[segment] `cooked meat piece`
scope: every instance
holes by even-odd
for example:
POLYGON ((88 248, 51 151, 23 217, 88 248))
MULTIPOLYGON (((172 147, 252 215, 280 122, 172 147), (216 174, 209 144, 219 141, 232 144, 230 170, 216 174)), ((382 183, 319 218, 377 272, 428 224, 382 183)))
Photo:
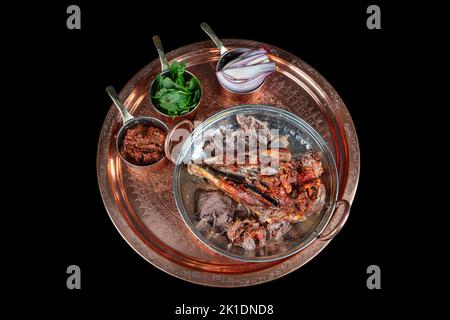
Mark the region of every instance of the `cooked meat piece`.
POLYGON ((198 201, 198 209, 197 211, 200 219, 206 221, 211 224, 212 227, 215 232, 222 232, 226 231, 227 225, 233 218, 234 214, 233 203, 230 198, 225 196, 223 192, 217 191, 205 191, 200 194, 198 201))
POLYGON ((301 157, 299 161, 299 165, 302 170, 298 176, 298 181, 302 183, 309 181, 313 179, 318 178, 322 175, 323 171, 323 166, 318 155, 312 152, 309 152, 301 157))
POLYGON ((260 224, 257 220, 250 218, 242 220, 237 220, 229 224, 227 234, 228 239, 235 245, 240 246, 247 250, 253 250, 256 248, 256 244, 263 248, 266 245, 267 231, 265 226, 260 224))
POLYGON ((252 191, 240 184, 235 183, 229 180, 222 176, 217 176, 210 170, 206 167, 202 167, 198 165, 192 163, 188 165, 188 171, 190 174, 194 174, 200 177, 207 179, 209 183, 223 191, 238 202, 251 206, 268 207, 272 204, 269 201, 259 194, 252 191))
POLYGON ((250 115, 238 115, 237 114, 236 119, 241 128, 245 131, 254 130, 263 130, 268 132, 270 131, 268 126, 266 122, 261 121, 250 115))
POLYGON ((268 235, 270 238, 277 239, 281 238, 284 235, 290 230, 291 225, 289 221, 279 221, 281 222, 276 222, 268 225, 267 227, 268 235))
POLYGON ((246 251, 247 250, 251 251, 256 249, 256 243, 254 239, 247 235, 244 235, 242 241, 240 242, 236 242, 235 245, 243 247, 246 251))
POLYGON ((238 203, 235 209, 234 214, 235 219, 238 219, 243 220, 247 218, 250 218, 252 214, 251 210, 247 207, 239 203, 238 203))

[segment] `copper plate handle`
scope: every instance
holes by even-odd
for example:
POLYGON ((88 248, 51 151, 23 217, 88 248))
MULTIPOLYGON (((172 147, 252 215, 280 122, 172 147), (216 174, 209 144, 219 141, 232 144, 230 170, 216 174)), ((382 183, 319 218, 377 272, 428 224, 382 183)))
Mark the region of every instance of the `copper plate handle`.
POLYGON ((341 199, 336 202, 336 206, 332 214, 332 219, 341 206, 344 206, 342 216, 337 224, 328 234, 324 235, 325 234, 320 234, 318 237, 319 240, 324 241, 328 241, 335 237, 343 227, 347 220, 349 216, 350 210, 350 204, 347 200, 341 199))
POLYGON ((173 158, 171 154, 171 141, 174 133, 179 127, 183 125, 187 125, 189 128, 191 132, 194 128, 194 124, 189 120, 185 119, 176 124, 175 126, 168 131, 164 146, 164 150, 167 157, 171 162, 176 163, 176 159, 173 158))

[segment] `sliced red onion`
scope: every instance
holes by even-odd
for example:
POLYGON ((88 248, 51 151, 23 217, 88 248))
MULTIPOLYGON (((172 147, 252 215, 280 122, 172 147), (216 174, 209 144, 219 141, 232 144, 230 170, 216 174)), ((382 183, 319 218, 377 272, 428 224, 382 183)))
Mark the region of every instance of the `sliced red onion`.
POLYGON ((234 92, 241 93, 249 92, 254 90, 260 86, 264 81, 265 79, 271 72, 267 72, 260 75, 252 79, 248 80, 244 82, 237 82, 228 80, 229 78, 225 76, 223 72, 218 72, 217 75, 218 79, 222 84, 225 87, 230 90, 234 92))
POLYGON ((237 84, 238 83, 243 83, 249 81, 249 79, 238 80, 231 77, 230 77, 223 72, 224 71, 220 71, 217 73, 219 73, 224 77, 226 81, 229 81, 237 84))
POLYGON ((273 72, 276 68, 276 67, 275 63, 260 63, 262 64, 250 65, 252 66, 247 66, 236 68, 232 68, 225 70, 221 71, 223 72, 228 76, 234 79, 239 80, 244 80, 253 78, 263 73, 269 72, 273 72))
POLYGON ((250 50, 243 53, 243 54, 239 56, 239 59, 241 59, 254 55, 262 54, 266 54, 268 53, 266 49, 262 48, 259 49, 251 50, 250 50))
POLYGON ((252 56, 263 55, 267 54, 267 51, 264 49, 263 48, 259 49, 251 50, 249 49, 239 56, 231 61, 228 62, 222 69, 222 70, 228 68, 229 65, 235 62, 237 62, 250 57, 252 56))
POLYGON ((261 85, 267 76, 277 69, 275 63, 272 63, 267 55, 267 50, 263 48, 259 49, 246 51, 238 57, 227 63, 221 70, 217 72, 217 77, 219 81, 225 88, 238 93, 243 93, 252 91, 261 85))
POLYGON ((223 70, 242 67, 245 66, 249 66, 258 64, 262 63, 266 63, 271 62, 266 54, 259 54, 257 55, 253 55, 246 58, 237 60, 237 59, 231 61, 225 65, 222 69, 223 70))

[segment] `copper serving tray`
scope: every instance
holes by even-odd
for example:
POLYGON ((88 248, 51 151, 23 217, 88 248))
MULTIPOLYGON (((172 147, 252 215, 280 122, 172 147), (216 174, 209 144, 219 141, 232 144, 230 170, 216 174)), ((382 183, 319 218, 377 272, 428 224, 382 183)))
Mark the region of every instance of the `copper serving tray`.
MULTIPOLYGON (((121 125, 121 119, 115 107, 111 106, 103 125, 98 145, 97 164, 98 181, 102 197, 109 216, 120 233, 133 249, 154 266, 180 279, 204 285, 223 287, 249 286, 277 279, 299 268, 317 255, 330 242, 317 239, 302 251, 286 259, 265 263, 246 263, 223 257, 204 246, 190 231, 182 220, 176 207, 172 191, 172 176, 174 167, 170 163, 158 172, 144 174, 131 171, 120 159, 115 147, 115 137, 121 125)), ((168 58, 186 62, 190 71, 200 79, 203 89, 202 104, 188 117, 192 120, 203 120, 222 109, 244 103, 268 104, 286 109, 298 115, 318 131, 333 150, 339 171, 340 196, 351 203, 356 191, 360 168, 360 155, 357 137, 351 117, 341 98, 327 81, 316 71, 300 59, 278 47, 254 41, 232 39, 223 41, 228 48, 242 47, 253 48, 265 46, 270 50, 270 58, 277 63, 277 72, 270 76, 261 89, 249 95, 234 95, 221 88, 216 79, 215 66, 220 54, 211 41, 200 42, 182 47, 167 54, 168 58)), ((165 121, 170 127, 182 119, 172 120, 156 112, 148 102, 148 85, 160 71, 159 60, 154 60, 137 73, 126 85, 119 95, 132 114, 153 116, 165 121)), ((331 231, 341 217, 338 213, 324 232, 331 231)))

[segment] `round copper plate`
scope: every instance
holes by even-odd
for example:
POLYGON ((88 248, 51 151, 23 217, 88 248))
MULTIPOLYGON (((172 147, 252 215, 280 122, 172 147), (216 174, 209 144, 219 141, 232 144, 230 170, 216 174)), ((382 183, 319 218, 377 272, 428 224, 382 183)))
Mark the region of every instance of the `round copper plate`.
MULTIPOLYGON (((102 197, 109 216, 120 233, 133 249, 153 265, 170 274, 184 280, 204 285, 223 287, 249 286, 277 279, 301 267, 319 253, 330 242, 317 239, 302 251, 286 259, 267 263, 245 263, 224 257, 207 248, 187 229, 177 210, 172 191, 173 164, 169 164, 158 172, 144 173, 133 172, 121 160, 116 150, 114 140, 122 121, 115 107, 111 106, 103 125, 98 145, 97 164, 98 181, 102 197)), ((280 48, 254 41, 232 39, 223 41, 228 48, 242 47, 255 48, 263 45, 270 49, 270 58, 277 63, 277 72, 270 76, 262 88, 250 95, 234 95, 223 89, 216 80, 215 65, 220 55, 211 41, 198 42, 167 53, 168 58, 186 62, 190 71, 198 77, 203 87, 203 98, 197 110, 188 116, 191 120, 201 121, 222 109, 244 103, 268 104, 284 108, 300 116, 319 132, 334 152, 339 171, 340 197, 352 202, 356 191, 359 175, 360 165, 358 140, 352 120, 342 100, 329 83, 316 71, 300 59, 280 48)), ((183 118, 172 120, 156 112, 148 102, 148 85, 160 71, 159 60, 154 60, 135 75, 119 94, 133 115, 147 115, 161 119, 170 127, 183 118)), ((337 214, 323 233, 328 233, 342 218, 337 214)))

